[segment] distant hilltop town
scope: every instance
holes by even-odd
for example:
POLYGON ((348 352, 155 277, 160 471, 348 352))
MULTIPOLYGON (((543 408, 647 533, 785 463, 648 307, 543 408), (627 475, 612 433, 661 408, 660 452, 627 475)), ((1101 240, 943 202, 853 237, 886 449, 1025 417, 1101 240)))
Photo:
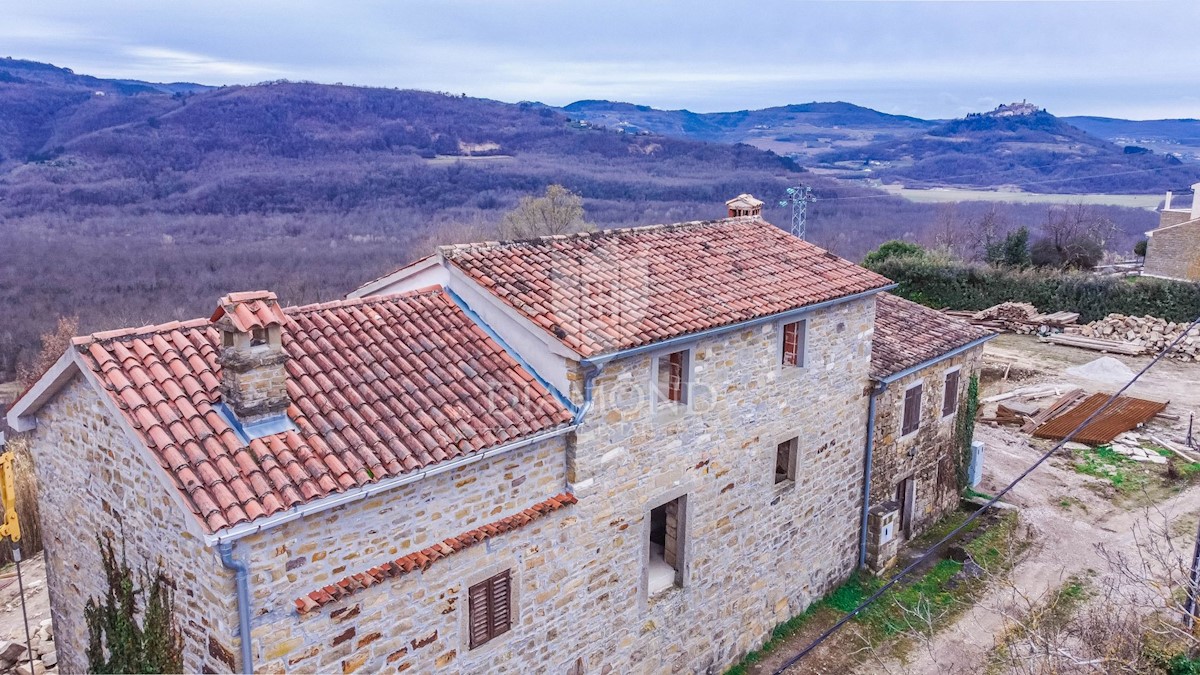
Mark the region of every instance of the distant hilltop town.
POLYGON ((1003 104, 985 115, 995 117, 1008 117, 1031 116, 1043 110, 1037 106, 1029 103, 1024 99, 1019 103, 1003 104))

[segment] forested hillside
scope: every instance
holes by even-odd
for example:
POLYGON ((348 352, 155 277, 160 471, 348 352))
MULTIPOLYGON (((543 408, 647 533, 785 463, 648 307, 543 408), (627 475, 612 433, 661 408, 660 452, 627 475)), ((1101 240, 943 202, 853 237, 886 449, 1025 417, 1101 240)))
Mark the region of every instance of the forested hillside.
MULTIPOLYGON (((30 361, 39 333, 51 329, 59 315, 79 315, 82 332, 206 315, 219 295, 232 290, 271 288, 288 304, 332 298, 445 242, 495 237, 495 225, 519 200, 557 182, 583 196, 588 219, 603 228, 724 216, 723 200, 747 191, 766 199, 768 219, 786 226, 789 212, 774 201, 799 181, 815 187, 819 201, 810 208, 810 238, 854 260, 885 239, 901 237, 931 242, 949 225, 946 211, 807 173, 795 161, 747 145, 707 143, 653 135, 625 134, 581 124, 541 104, 511 104, 439 93, 295 83, 220 88, 98 80, 41 64, 0 60, 0 317, 0 380, 12 376, 18 361, 30 361)), ((1154 219, 1149 212, 1113 209, 1105 212, 1122 230, 1114 244, 1126 248, 1154 219)), ((1046 218, 1044 207, 1000 206, 1004 223, 1036 225, 1046 218)), ((988 206, 960 206, 953 219, 964 227, 988 206)))

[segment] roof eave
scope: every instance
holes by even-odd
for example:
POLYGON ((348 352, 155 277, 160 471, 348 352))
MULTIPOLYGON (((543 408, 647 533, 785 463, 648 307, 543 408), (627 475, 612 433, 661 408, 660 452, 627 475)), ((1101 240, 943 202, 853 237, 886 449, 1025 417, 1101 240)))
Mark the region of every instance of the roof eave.
POLYGON ((30 387, 15 401, 8 411, 6 417, 9 426, 16 432, 31 431, 37 427, 36 413, 64 387, 78 370, 79 365, 73 355, 76 351, 73 346, 68 348, 56 362, 30 387))
POLYGON ((616 351, 603 353, 593 356, 584 358, 580 361, 587 365, 603 365, 617 358, 624 358, 641 354, 665 350, 677 345, 687 344, 703 338, 800 316, 817 310, 871 296, 896 288, 899 284, 891 283, 880 287, 857 292, 836 298, 796 308, 681 335, 670 338, 616 351))
POLYGON ((388 274, 368 282, 347 294, 348 299, 357 299, 370 295, 388 286, 413 274, 437 265, 441 264, 441 255, 435 253, 423 257, 388 274))
POLYGON ((954 348, 934 357, 887 375, 872 375, 870 379, 885 386, 923 369, 960 354, 983 344, 997 337, 999 333, 991 333, 954 348))
POLYGON ((361 486, 298 505, 286 511, 231 526, 210 534, 203 535, 205 544, 209 546, 238 540, 326 510, 362 500, 387 491, 490 458, 517 450, 541 441, 556 438, 575 431, 578 427, 578 423, 565 423, 552 429, 526 436, 509 443, 471 454, 452 460, 435 464, 423 470, 398 476, 361 486))

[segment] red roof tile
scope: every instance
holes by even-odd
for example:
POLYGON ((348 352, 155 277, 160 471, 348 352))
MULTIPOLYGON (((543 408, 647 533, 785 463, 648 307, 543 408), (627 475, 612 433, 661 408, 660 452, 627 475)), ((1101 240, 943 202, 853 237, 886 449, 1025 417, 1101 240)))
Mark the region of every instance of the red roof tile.
POLYGON ((441 255, 495 295, 582 356, 589 357, 793 309, 889 285, 888 279, 840 258, 756 218, 747 217, 549 237, 523 241, 441 247, 441 255))
MULTIPOLYGON (((220 399, 219 331, 208 321, 201 320, 99 334, 75 340, 75 346, 210 532, 283 511, 297 505, 567 425, 573 415, 461 311, 442 289, 436 288, 411 293, 290 308, 283 314, 282 340, 287 356, 289 415, 298 429, 253 440, 247 446, 212 405, 220 399)), ((261 321, 273 316, 269 307, 258 307, 254 313, 261 321)))
POLYGON ((568 493, 564 493, 531 506, 518 513, 447 539, 424 549, 346 577, 295 600, 294 604, 299 613, 308 613, 380 582, 384 579, 400 576, 418 569, 425 570, 435 561, 447 557, 488 539, 520 528, 550 513, 577 502, 577 497, 568 493))
POLYGON ((888 293, 881 293, 876 296, 876 317, 872 345, 871 378, 883 378, 938 357, 956 348, 986 337, 994 333, 929 308, 888 293))

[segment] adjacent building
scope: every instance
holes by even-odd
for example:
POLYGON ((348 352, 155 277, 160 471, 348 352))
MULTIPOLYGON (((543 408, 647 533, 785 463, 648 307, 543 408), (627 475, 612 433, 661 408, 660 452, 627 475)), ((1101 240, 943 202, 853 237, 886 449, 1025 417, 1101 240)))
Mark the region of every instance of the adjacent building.
POLYGON ((29 437, 41 486, 49 584, 60 659, 68 671, 86 669, 83 603, 103 592, 96 536, 120 537, 134 566, 160 563, 176 586, 188 671, 401 672, 719 672, 762 643, 775 625, 801 612, 867 560, 882 566, 896 538, 868 534, 868 523, 900 518, 915 532, 953 502, 957 491, 943 466, 955 451, 951 419, 987 334, 885 293, 890 281, 771 226, 755 214, 718 220, 449 247, 359 289, 344 301, 286 309, 267 291, 222 297, 211 318, 79 337, 55 367, 13 405, 8 421, 29 437))
POLYGON ((1160 222, 1157 228, 1145 233, 1147 237, 1147 247, 1143 270, 1144 275, 1187 281, 1200 281, 1200 183, 1192 186, 1193 196, 1190 208, 1179 208, 1172 206, 1173 194, 1167 191, 1163 208, 1160 212, 1160 222))

